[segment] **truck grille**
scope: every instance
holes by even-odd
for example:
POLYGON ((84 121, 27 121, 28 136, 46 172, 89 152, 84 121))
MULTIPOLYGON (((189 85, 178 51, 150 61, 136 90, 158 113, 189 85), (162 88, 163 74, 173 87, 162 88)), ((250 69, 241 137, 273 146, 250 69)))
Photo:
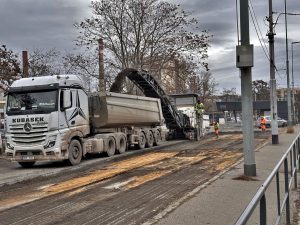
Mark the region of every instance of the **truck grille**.
POLYGON ((22 124, 10 125, 10 129, 12 136, 12 141, 17 144, 26 145, 37 145, 45 143, 46 135, 48 124, 46 123, 40 124, 42 123, 32 123, 31 126, 32 126, 30 131, 26 132, 24 129, 24 124, 22 124))

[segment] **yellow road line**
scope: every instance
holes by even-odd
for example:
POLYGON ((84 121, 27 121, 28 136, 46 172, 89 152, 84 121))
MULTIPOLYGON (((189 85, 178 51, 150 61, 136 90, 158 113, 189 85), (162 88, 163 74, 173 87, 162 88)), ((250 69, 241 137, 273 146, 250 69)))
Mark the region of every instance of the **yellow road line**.
MULTIPOLYGON (((7 198, 0 201, 0 210, 3 210, 9 208, 26 203, 32 202, 32 201, 64 192, 73 190, 78 188, 82 188, 86 186, 115 176, 128 171, 144 166, 148 164, 170 158, 176 155, 176 152, 166 152, 164 153, 151 153, 126 160, 120 162, 114 163, 109 167, 105 168, 102 170, 97 170, 86 176, 76 178, 56 184, 49 186, 39 187, 38 189, 27 194, 22 194, 16 195, 11 198, 7 198)), ((77 192, 75 191, 71 194, 74 194, 82 191, 85 189, 81 189, 77 192)))

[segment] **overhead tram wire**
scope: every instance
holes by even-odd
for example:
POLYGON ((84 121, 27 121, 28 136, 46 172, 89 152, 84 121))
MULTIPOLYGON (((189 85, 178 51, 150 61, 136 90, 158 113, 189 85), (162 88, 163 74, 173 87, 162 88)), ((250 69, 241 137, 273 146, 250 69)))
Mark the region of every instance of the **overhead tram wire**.
MULTIPOLYGON (((266 45, 265 39, 264 39, 259 25, 257 19, 253 6, 251 0, 249 0, 250 5, 249 9, 252 21, 254 25, 255 30, 261 46, 263 50, 265 55, 269 62, 270 62, 270 58, 268 53, 268 47, 266 45), (255 18, 256 24, 255 26, 254 18, 255 18), (260 36, 259 35, 257 30, 259 30, 260 36), (261 41, 261 40, 263 40, 264 46, 261 41)), ((274 64, 275 70, 278 76, 282 79, 281 75, 278 73, 278 69, 277 68, 274 64)))
MULTIPOLYGON (((276 20, 274 24, 274 29, 275 27, 278 23, 278 20, 281 15, 285 14, 285 13, 279 12, 273 12, 273 14, 279 14, 276 19, 276 20)), ((286 13, 287 15, 295 15, 293 16, 297 15, 295 16, 299 15, 298 16, 300 15, 299 13, 286 13)))
MULTIPOLYGON (((266 45, 265 39, 264 39, 259 25, 257 19, 251 0, 249 0, 250 5, 249 9, 252 20, 253 23, 256 31, 256 33, 260 42, 260 44, 268 61, 270 62, 270 58, 268 52, 267 54, 268 49, 266 45), (260 36, 259 36, 253 17, 252 12, 252 10, 255 18, 255 19, 260 35, 260 36), (264 41, 264 45, 262 44, 261 39, 263 40, 264 41), (261 36, 261 38, 260 37, 261 36)), ((237 36, 237 41, 239 46, 240 41, 239 34, 239 22, 238 15, 239 17, 238 10, 238 0, 236 0, 236 12, 237 36)), ((280 75, 276 66, 277 65, 274 65, 275 69, 275 71, 280 78, 282 79, 281 75, 280 75)))
POLYGON ((241 44, 240 43, 240 39, 239 34, 240 31, 239 30, 239 21, 238 17, 239 19, 238 6, 238 0, 236 0, 236 18, 237 32, 237 45, 241 44))
MULTIPOLYGON (((279 23, 278 22, 280 16, 285 14, 285 13, 279 12, 274 11, 273 14, 278 14, 277 18, 276 18, 275 23, 273 23, 274 28, 275 30, 275 26, 279 23)), ((279 73, 278 74, 278 70, 276 66, 275 65, 275 70, 278 76, 282 79, 283 79, 279 73)), ((298 15, 299 17, 300 14, 298 13, 286 13, 288 15, 298 15)))
POLYGON ((263 40, 264 48, 265 46, 266 51, 268 51, 268 47, 267 46, 266 41, 261 31, 257 18, 253 5, 251 1, 252 0, 249 0, 250 9, 252 9, 252 10, 256 24, 257 24, 258 30, 261 37, 261 40, 263 40))
POLYGON ((258 31, 258 29, 260 30, 258 22, 256 25, 254 18, 255 15, 254 12, 251 2, 252 1, 249 1, 250 3, 249 11, 251 16, 252 21, 257 35, 259 41, 265 55, 269 62, 270 62, 270 58, 268 53, 267 52, 267 47, 263 45, 261 39, 263 39, 262 35, 261 38, 258 31))

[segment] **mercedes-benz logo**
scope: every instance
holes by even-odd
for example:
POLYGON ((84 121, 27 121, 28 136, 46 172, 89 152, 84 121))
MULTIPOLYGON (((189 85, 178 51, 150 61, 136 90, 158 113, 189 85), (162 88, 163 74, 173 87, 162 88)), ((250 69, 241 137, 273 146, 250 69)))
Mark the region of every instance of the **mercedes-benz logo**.
POLYGON ((31 131, 32 127, 30 123, 25 123, 24 126, 24 131, 29 132, 31 131))

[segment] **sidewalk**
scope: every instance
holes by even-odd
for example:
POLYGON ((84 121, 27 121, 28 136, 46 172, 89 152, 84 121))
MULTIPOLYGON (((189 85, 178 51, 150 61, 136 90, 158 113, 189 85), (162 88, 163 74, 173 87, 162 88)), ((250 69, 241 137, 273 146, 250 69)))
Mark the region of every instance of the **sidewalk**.
MULTIPOLYGON (((255 181, 233 180, 233 178, 243 175, 243 161, 226 173, 220 176, 214 181, 202 188, 195 190, 196 194, 190 194, 193 196, 182 202, 181 204, 181 200, 177 201, 181 205, 176 208, 177 204, 175 202, 173 207, 175 210, 172 211, 172 206, 160 214, 151 222, 160 225, 227 225, 234 224, 238 218, 255 194, 257 190, 269 175, 295 138, 300 132, 300 126, 294 126, 295 130, 294 134, 289 134, 285 133, 279 134, 279 145, 272 145, 271 141, 266 145, 255 152, 257 175, 255 181), (171 212, 164 216, 169 210, 171 212)), ((268 224, 274 224, 274 219, 277 211, 275 182, 273 181, 267 193, 267 218, 268 224)), ((248 223, 249 224, 259 224, 258 213, 256 212, 248 223)), ((280 182, 284 182, 282 178, 280 182)), ((293 204, 292 199, 290 204, 293 204)))

